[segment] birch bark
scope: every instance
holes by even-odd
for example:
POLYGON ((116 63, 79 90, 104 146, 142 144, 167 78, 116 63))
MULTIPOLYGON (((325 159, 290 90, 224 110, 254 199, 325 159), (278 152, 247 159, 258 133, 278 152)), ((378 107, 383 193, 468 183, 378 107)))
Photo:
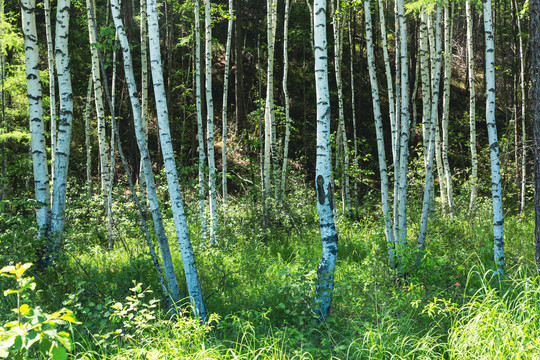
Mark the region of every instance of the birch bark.
POLYGON ((442 159, 444 166, 444 172, 446 187, 446 193, 448 205, 448 209, 451 216, 454 214, 452 179, 448 156, 449 139, 448 135, 449 115, 450 94, 451 64, 452 57, 453 19, 454 7, 447 2, 444 6, 444 22, 445 26, 444 31, 444 39, 445 43, 444 56, 444 82, 443 86, 444 90, 443 101, 442 128, 442 159))
POLYGON ((57 252, 63 238, 61 238, 64 225, 66 192, 71 137, 73 106, 73 96, 71 83, 70 66, 70 62, 68 50, 70 11, 71 4, 69 0, 59 0, 57 5, 55 39, 55 48, 60 104, 57 144, 55 157, 51 217, 51 237, 53 244, 53 256, 57 252))
POLYGON ((540 276, 540 0, 530 0, 529 4, 530 18, 529 38, 531 58, 530 62, 531 84, 531 97, 532 99, 531 110, 533 121, 534 144, 535 200, 535 235, 536 257, 536 264, 538 273, 540 276))
MULTIPOLYGON (((54 62, 53 47, 51 23, 51 15, 50 0, 44 0, 45 26, 46 30, 47 50, 48 61, 49 79, 50 112, 51 149, 55 149, 56 147, 56 97, 54 62)), ((55 157, 54 150, 51 150, 51 177, 54 178, 54 161, 55 157)))
POLYGON ((228 127, 227 111, 228 105, 228 84, 230 60, 231 46, 233 22, 233 0, 229 0, 228 26, 227 35, 227 39, 225 57, 224 82, 222 116, 222 190, 224 207, 227 208, 228 204, 227 173, 227 149, 228 127))
MULTIPOLYGON (((159 207, 153 172, 144 131, 142 126, 141 111, 135 79, 134 77, 131 53, 126 33, 122 23, 120 7, 117 0, 111 0, 111 11, 122 49, 124 69, 132 109, 135 132, 137 143, 141 157, 142 169, 146 182, 151 213, 164 267, 167 284, 165 295, 169 297, 175 305, 181 300, 179 289, 173 263, 169 246, 168 238, 165 232, 161 212, 159 207)), ((151 241, 149 241, 149 246, 154 257, 155 255, 151 241)), ((156 266, 156 270, 161 274, 159 266, 156 266)), ((154 264, 160 264, 154 258, 154 264)))
POLYGON ((49 201, 49 180, 47 164, 43 116, 42 96, 39 69, 38 37, 37 36, 35 16, 35 0, 21 0, 22 18, 22 27, 24 40, 25 56, 25 62, 27 89, 27 94, 29 106, 29 118, 31 138, 31 147, 34 182, 34 190, 37 203, 36 210, 36 216, 39 234, 43 238, 47 236, 50 224, 49 201))
POLYGON ((488 131, 488 135, 490 154, 490 161, 492 184, 493 217, 494 235, 494 258, 498 268, 498 272, 502 275, 504 266, 503 220, 501 180, 499 156, 499 149, 495 117, 495 70, 494 41, 492 19, 492 9, 491 0, 483 0, 484 26, 484 31, 486 47, 486 87, 487 91, 486 106, 486 120, 488 131))
POLYGON ((206 225, 205 200, 205 163, 206 159, 204 141, 204 133, 202 116, 201 85, 200 52, 201 54, 200 37, 199 1, 200 0, 194 0, 194 12, 195 20, 194 24, 195 34, 195 59, 194 63, 195 69, 196 107, 197 113, 198 145, 198 154, 199 158, 198 163, 199 202, 199 206, 201 226, 201 239, 204 241, 206 237, 207 230, 206 225))
POLYGON ((90 128, 90 103, 92 99, 91 95, 92 93, 92 86, 93 82, 91 73, 88 82, 88 88, 86 98, 85 110, 84 114, 85 134, 86 160, 86 180, 87 196, 90 196, 92 192, 91 163, 91 151, 90 128))
POLYGON ((521 26, 520 13, 518 9, 517 1, 515 2, 516 14, 516 18, 518 27, 519 37, 520 69, 520 79, 521 101, 522 129, 522 146, 521 169, 521 191, 520 208, 520 212, 523 213, 525 204, 526 162, 526 154, 527 150, 526 143, 526 103, 525 82, 524 75, 525 77, 524 69, 525 57, 523 51, 523 36, 521 26))
POLYGON ((470 0, 466 0, 465 7, 466 5, 467 33, 467 59, 469 83, 469 104, 470 138, 471 162, 471 176, 470 180, 471 186, 471 193, 470 197, 469 210, 473 209, 476 203, 478 178, 477 171, 478 166, 477 163, 476 136, 476 113, 475 84, 474 56, 473 45, 473 36, 472 29, 473 27, 471 11, 471 5, 470 0))
POLYGON ((367 50, 368 67, 372 92, 372 97, 377 143, 379 168, 381 180, 381 193, 383 213, 388 249, 389 265, 394 268, 396 261, 396 248, 395 239, 393 236, 393 228, 389 206, 389 186, 386 161, 382 121, 382 117, 380 107, 380 100, 376 74, 374 56, 371 13, 370 4, 370 0, 365 0, 364 4, 367 50))
POLYGON ((333 215, 334 199, 331 171, 330 136, 330 101, 328 83, 328 78, 326 26, 326 0, 314 0, 314 37, 315 59, 315 76, 317 107, 317 144, 316 167, 317 211, 318 211, 322 246, 322 256, 317 271, 316 300, 318 304, 320 317, 323 321, 330 313, 334 281, 334 274, 337 258, 337 243, 338 239, 333 215))
POLYGON ((283 156, 283 162, 282 167, 280 187, 277 200, 281 203, 286 186, 286 177, 289 145, 290 133, 290 109, 288 88, 287 84, 288 76, 288 38, 289 16, 290 0, 285 0, 284 30, 283 49, 283 77, 282 84, 284 96, 285 120, 286 125, 285 132, 283 156))
POLYGON ((158 12, 156 0, 147 0, 147 8, 150 58, 152 77, 154 88, 154 94, 156 102, 160 141, 167 179, 169 194, 178 242, 180 247, 188 292, 197 316, 205 320, 207 315, 195 262, 195 259, 189 235, 185 214, 181 197, 180 189, 170 132, 166 99, 164 88, 160 49, 158 16, 158 12))
POLYGON ((209 176, 210 224, 210 234, 212 247, 216 245, 217 214, 216 193, 216 189, 215 185, 216 179, 215 161, 214 154, 214 129, 213 124, 214 114, 212 90, 212 63, 211 40, 212 36, 211 27, 211 5, 210 0, 204 0, 205 12, 205 42, 206 92, 207 118, 207 148, 208 156, 209 176))
MULTIPOLYGON (((140 24, 141 58, 141 128, 146 145, 148 143, 148 40, 147 36, 148 32, 147 25, 146 4, 146 0, 141 0, 140 9, 140 24)), ((139 178, 139 186, 141 197, 141 203, 145 209, 147 203, 146 199, 146 182, 144 174, 142 159, 141 160, 139 168, 140 169, 139 178)))
MULTIPOLYGON (((349 35, 350 69, 351 96, 351 101, 353 129, 354 154, 353 167, 357 173, 359 169, 358 162, 358 149, 357 132, 356 113, 355 104, 354 69, 354 47, 352 33, 352 15, 349 22, 348 35, 349 35)), ((358 192, 358 181, 354 177, 354 197, 355 201, 356 215, 358 216, 359 209, 358 192)))

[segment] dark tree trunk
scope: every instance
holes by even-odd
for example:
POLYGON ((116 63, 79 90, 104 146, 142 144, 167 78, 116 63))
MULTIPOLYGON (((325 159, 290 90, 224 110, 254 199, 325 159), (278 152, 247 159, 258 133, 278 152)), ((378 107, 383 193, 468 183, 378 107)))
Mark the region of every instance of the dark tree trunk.
POLYGON ((529 4, 530 14, 530 31, 531 77, 531 90, 532 104, 531 111, 533 118, 534 148, 535 194, 535 228, 536 250, 536 261, 539 274, 540 274, 540 0, 531 0, 529 4))

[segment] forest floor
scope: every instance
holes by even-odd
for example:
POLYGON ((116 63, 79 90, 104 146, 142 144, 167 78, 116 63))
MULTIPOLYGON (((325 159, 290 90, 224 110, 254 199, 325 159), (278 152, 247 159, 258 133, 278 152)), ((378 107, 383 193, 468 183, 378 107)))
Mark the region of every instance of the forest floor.
MULTIPOLYGON (((100 197, 85 197, 76 186, 71 186, 63 254, 46 272, 40 272, 35 264, 31 270, 38 288, 26 300, 51 312, 63 306, 72 310, 80 324, 63 325, 73 340, 70 358, 77 359, 507 359, 540 359, 540 287, 535 272, 532 209, 522 215, 507 212, 505 220, 505 276, 494 274, 491 202, 483 197, 472 214, 468 212, 468 195, 456 195, 456 214, 452 217, 435 212, 429 223, 425 253, 420 266, 416 261, 415 244, 418 233, 420 204, 417 195, 411 195, 409 211, 409 245, 401 257, 399 273, 388 266, 387 249, 377 192, 364 197, 355 220, 347 219, 338 212, 339 247, 331 316, 323 323, 316 322, 313 285, 321 249, 317 214, 311 185, 295 178, 285 206, 275 205, 269 215, 266 235, 263 230, 259 194, 255 192, 232 198, 227 214, 219 213, 218 247, 211 247, 201 239, 197 205, 194 196, 186 196, 186 209, 202 286, 210 316, 206 325, 189 316, 188 300, 176 312, 166 312, 159 284, 128 193, 118 196, 115 202, 115 250, 107 250, 107 230, 100 197)), ((3 204, 0 213, 4 227, 0 233, 0 264, 37 263, 40 245, 34 240, 35 228, 31 201, 22 200, 3 204)), ((188 298, 170 210, 165 210, 164 214, 181 291, 188 298)), ((14 297, 7 295, 0 300, 0 326, 13 319, 14 297)), ((1 278, 0 287, 4 290, 15 286, 11 279, 1 278)))

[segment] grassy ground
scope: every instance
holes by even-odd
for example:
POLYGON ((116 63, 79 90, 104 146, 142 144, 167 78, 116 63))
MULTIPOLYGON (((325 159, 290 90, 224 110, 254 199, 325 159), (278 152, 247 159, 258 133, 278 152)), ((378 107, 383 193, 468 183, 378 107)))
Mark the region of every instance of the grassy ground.
MULTIPOLYGON (((377 197, 365 198, 356 221, 338 216, 339 246, 332 316, 326 323, 316 323, 314 316, 314 280, 321 251, 317 217, 312 190, 298 182, 288 197, 288 207, 276 207, 269 219, 266 244, 256 193, 233 200, 226 215, 220 214, 219 246, 211 249, 200 239, 196 200, 186 193, 186 207, 203 290, 211 317, 207 324, 200 324, 189 316, 187 308, 180 308, 178 316, 161 308, 163 301, 150 259, 136 222, 137 217, 127 194, 117 198, 116 248, 106 251, 106 230, 99 199, 72 196, 72 208, 68 215, 64 254, 53 268, 45 273, 34 272, 39 290, 32 294, 32 301, 53 311, 63 302, 83 324, 70 327, 74 342, 73 359, 519 359, 540 359, 540 290, 534 270, 533 221, 530 213, 523 216, 507 214, 505 220, 506 275, 502 277, 493 274, 491 208, 489 201, 481 201, 473 215, 468 214, 466 197, 456 199, 458 212, 452 218, 435 213, 430 222, 425 256, 420 267, 416 265, 414 247, 420 217, 412 196, 409 214, 409 247, 403 257, 405 279, 388 268, 385 239, 377 197)), ((7 225, 1 239, 2 263, 36 261, 32 212, 26 209, 32 206, 23 202, 18 209, 13 203, 2 215, 7 225)), ((181 291, 187 297, 173 224, 167 221, 181 291)), ((7 321, 14 301, 7 297, 0 300, 0 325, 7 321)), ((10 286, 6 279, 1 281, 3 289, 10 286)), ((165 210, 164 218, 172 218, 165 210)))

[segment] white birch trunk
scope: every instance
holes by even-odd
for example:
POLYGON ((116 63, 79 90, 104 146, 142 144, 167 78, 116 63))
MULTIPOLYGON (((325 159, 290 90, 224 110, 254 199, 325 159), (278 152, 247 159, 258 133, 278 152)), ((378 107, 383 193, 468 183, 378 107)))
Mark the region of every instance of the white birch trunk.
POLYGON ((518 9, 517 0, 515 4, 516 10, 516 18, 518 27, 519 37, 520 69, 520 79, 521 101, 522 129, 522 141, 521 176, 521 191, 520 208, 520 212, 523 213, 525 204, 526 162, 526 154, 527 150, 526 143, 526 95, 525 90, 524 67, 525 59, 523 51, 523 35, 521 30, 521 26, 520 13, 518 9))
POLYGON ((486 106, 486 120, 488 131, 492 185, 493 216, 494 236, 494 258, 498 268, 498 272, 502 275, 504 266, 503 222, 502 194, 499 155, 499 149, 495 117, 495 71, 494 42, 491 7, 491 0, 483 0, 484 26, 486 49, 486 87, 487 91, 486 106))
POLYGON ((210 0, 204 0, 205 12, 205 41, 206 91, 207 119, 207 147, 208 155, 209 177, 210 225, 210 235, 212 247, 216 245, 217 215, 216 186, 215 188, 216 176, 214 150, 214 129, 213 124, 214 114, 212 90, 212 75, 211 30, 211 5, 210 0))
POLYGON ((443 101, 442 128, 442 159, 444 166, 444 172, 446 187, 446 193, 449 213, 452 217, 454 213, 452 178, 448 157, 449 138, 448 135, 449 115, 450 95, 451 63, 452 57, 453 19, 454 7, 446 3, 444 6, 444 22, 445 26, 444 31, 445 46, 444 53, 444 82, 443 86, 444 90, 443 101))
POLYGON ((200 0, 194 0, 194 12, 195 20, 194 24, 195 34, 195 57, 194 61, 195 69, 195 86, 197 118, 198 140, 198 154, 199 158, 198 163, 198 174, 199 196, 199 206, 201 226, 201 239, 204 241, 206 237, 207 230, 206 225, 205 202, 205 163, 206 159, 204 141, 204 133, 202 116, 201 85, 200 52, 201 54, 200 37, 199 1, 200 0))
POLYGON ((326 0, 314 0, 314 22, 315 76, 317 107, 317 144, 316 167, 317 211, 318 211, 322 245, 322 256, 317 271, 316 300, 319 307, 319 314, 322 320, 329 316, 334 282, 334 274, 337 258, 337 243, 338 239, 333 215, 334 199, 331 171, 330 134, 330 100, 328 82, 328 78, 326 26, 326 0))
POLYGON ((273 76, 274 64, 275 21, 275 14, 277 6, 277 0, 267 0, 267 40, 268 44, 267 79, 265 113, 265 143, 264 166, 266 199, 270 199, 272 189, 277 186, 272 175, 277 169, 273 166, 276 161, 277 153, 275 138, 275 117, 273 91, 274 75, 273 76))
POLYGON ((472 20, 470 0, 466 0, 465 7, 466 5, 467 33, 467 58, 469 78, 469 100, 470 138, 471 162, 471 180, 470 178, 471 188, 470 203, 469 207, 470 211, 474 207, 476 202, 478 177, 477 170, 478 167, 477 162, 476 137, 476 113, 475 107, 476 102, 475 97, 475 82, 474 59, 472 26, 473 28, 472 20))
POLYGON ((425 167, 427 168, 428 164, 428 153, 431 125, 431 90, 430 71, 428 45, 428 34, 426 18, 426 14, 424 10, 421 15, 420 32, 420 41, 419 58, 421 70, 422 94, 422 100, 423 104, 422 117, 423 141, 423 151, 425 167))
MULTIPOLYGON (((148 41, 147 36, 148 32, 147 25, 146 4, 146 0, 141 0, 140 9, 140 24, 141 58, 141 128, 146 145, 148 143, 148 41)), ((139 186, 141 197, 141 204, 145 209, 147 204, 146 197, 146 182, 144 172, 142 158, 140 163, 139 186)))
POLYGON ((165 93, 162 70, 159 35, 158 12, 156 0, 147 0, 147 7, 150 59, 153 84, 156 103, 161 146, 165 168, 169 192, 170 201, 175 224, 176 233, 182 257, 187 287, 190 298, 198 317, 206 319, 207 315, 195 262, 195 259, 190 239, 184 210, 181 197, 179 182, 171 139, 168 116, 168 112, 165 93))
MULTIPOLYGON (((133 72, 132 60, 131 53, 126 33, 122 23, 120 7, 117 0, 111 0, 111 11, 122 49, 125 75, 132 108, 135 133, 139 150, 141 157, 142 169, 146 182, 151 213, 164 267, 168 290, 166 291, 165 295, 170 296, 173 303, 176 304, 181 300, 176 276, 169 246, 168 239, 164 227, 158 201, 153 172, 144 131, 142 126, 141 111, 136 84, 133 72)), ((149 242, 150 249, 153 253, 153 245, 149 242)), ((158 269, 158 274, 162 273, 158 269)))
POLYGON ((66 192, 71 137, 73 106, 73 97, 70 73, 70 61, 68 51, 69 28, 70 14, 70 0, 59 0, 57 6, 55 37, 55 48, 60 104, 57 143, 55 154, 55 163, 53 184, 51 224, 51 239, 53 239, 53 256, 55 256, 61 243, 61 237, 64 225, 66 192))
POLYGON ((49 201, 49 181, 45 140, 45 131, 43 119, 42 93, 40 81, 39 66, 38 40, 37 36, 35 14, 35 0, 21 0, 22 16, 22 27, 24 40, 27 89, 27 93, 29 108, 29 121, 31 137, 31 147, 34 182, 34 191, 37 204, 36 209, 36 216, 39 234, 42 238, 47 236, 50 224, 49 201))
POLYGON ((400 65, 401 87, 401 102, 400 129, 398 190, 399 202, 398 217, 399 241, 400 247, 404 246, 407 242, 407 213, 406 209, 407 203, 407 181, 409 129, 410 123, 409 108, 409 92, 408 69, 407 38, 407 30, 404 12, 403 0, 397 0, 397 12, 399 24, 400 65))
MULTIPOLYGON (((433 82, 431 91, 432 95, 431 102, 431 119, 430 124, 428 152, 426 170, 425 185, 424 189, 422 213, 419 236, 417 245, 420 251, 423 252, 425 246, 425 242, 427 230, 427 224, 429 213, 433 167, 433 163, 436 144, 435 140, 436 136, 436 127, 438 126, 437 115, 437 108, 439 96, 439 90, 440 84, 442 55, 441 42, 441 7, 439 4, 436 11, 436 21, 435 48, 436 58, 434 59, 435 63, 435 72, 433 76, 433 82)), ((422 257, 418 256, 417 262, 420 263, 422 257)))
POLYGON ((389 184, 387 170, 384 141, 382 118, 380 107, 380 100, 376 74, 372 29, 372 25, 370 5, 370 0, 364 1, 364 10, 366 25, 367 58, 372 94, 373 107, 377 142, 379 169, 381 180, 381 191, 382 205, 388 249, 389 266, 394 267, 396 263, 396 256, 395 252, 396 248, 395 239, 393 236, 393 231, 392 218, 389 207, 389 184))
MULTIPOLYGON (((353 130, 354 154, 353 167, 357 173, 359 168, 358 163, 358 151, 357 130, 356 117, 355 102, 354 71, 354 46, 352 39, 352 16, 349 22, 348 34, 349 36, 350 63, 350 72, 351 94, 351 99, 353 130)), ((358 182, 355 176, 354 181, 354 197, 355 201, 356 215, 358 216, 359 205, 358 198, 358 182)))
MULTIPOLYGON (((89 20, 88 29, 89 27, 89 36, 93 78, 96 109, 98 142, 100 167, 101 186, 101 190, 105 205, 107 201, 105 197, 107 193, 109 181, 109 155, 106 137, 105 110, 103 100, 103 89, 102 78, 100 72, 99 61, 97 49, 97 39, 89 20)), ((87 0, 87 15, 89 19, 95 19, 95 12, 94 15, 90 9, 94 9, 93 2, 95 0, 87 0)))
POLYGON ((285 120, 286 125, 285 132, 283 156, 283 162, 282 167, 280 187, 278 195, 278 202, 281 202, 286 189, 286 177, 289 145, 290 133, 290 109, 288 88, 287 84, 288 76, 288 38, 289 16, 290 2, 289 0, 285 0, 284 30, 283 49, 283 77, 282 84, 284 96, 285 120))
POLYGON ((224 81, 222 116, 222 190, 224 207, 227 208, 228 204, 227 174, 227 149, 228 127, 227 111, 228 105, 228 84, 230 60, 231 46, 233 22, 233 0, 229 0, 228 26, 225 58, 224 81))
POLYGON ((86 98, 85 110, 84 114, 85 134, 86 160, 86 179, 87 195, 90 196, 92 192, 91 166, 91 151, 90 128, 90 103, 92 99, 91 95, 92 93, 93 83, 92 74, 90 74, 88 84, 88 88, 86 98))
POLYGON ((347 217, 352 218, 352 210, 349 185, 349 173, 350 163, 344 116, 343 93, 341 70, 342 48, 343 43, 342 26, 340 18, 344 15, 341 13, 340 0, 336 0, 337 4, 335 11, 333 14, 333 23, 334 45, 335 49, 334 54, 334 58, 335 74, 338 93, 338 102, 340 130, 338 134, 341 138, 343 149, 344 160, 343 165, 343 192, 345 200, 343 204, 343 213, 347 212, 347 217))
MULTIPOLYGON (((56 148, 56 98, 55 80, 54 63, 53 47, 51 23, 51 17, 50 0, 44 0, 45 26, 46 30, 47 50, 48 61, 49 79, 50 112, 51 150, 56 148)), ((54 149, 51 152, 51 177, 54 178, 54 149)))

